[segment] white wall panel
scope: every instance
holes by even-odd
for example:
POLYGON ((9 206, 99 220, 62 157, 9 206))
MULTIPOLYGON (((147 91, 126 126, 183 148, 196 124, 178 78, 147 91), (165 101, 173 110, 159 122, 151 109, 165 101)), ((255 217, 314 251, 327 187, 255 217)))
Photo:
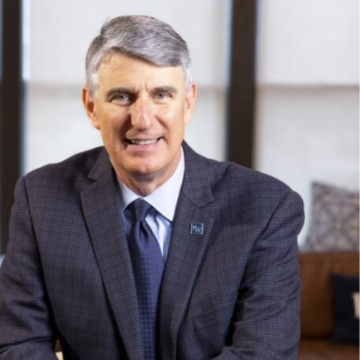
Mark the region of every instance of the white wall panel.
POLYGON ((30 83, 27 88, 27 107, 25 127, 25 173, 46 164, 51 163, 58 162, 78 152, 101 145, 100 133, 90 125, 83 109, 81 99, 81 87, 72 86, 65 87, 37 85, 30 83))
POLYGON ((358 84, 359 72, 359 0, 259 0, 259 37, 258 60, 258 82, 262 84, 313 84, 317 85, 332 84, 358 84))

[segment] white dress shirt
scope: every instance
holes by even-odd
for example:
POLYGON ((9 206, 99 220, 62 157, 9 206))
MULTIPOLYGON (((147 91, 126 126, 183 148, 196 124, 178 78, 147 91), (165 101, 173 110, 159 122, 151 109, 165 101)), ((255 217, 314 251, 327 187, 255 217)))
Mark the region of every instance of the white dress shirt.
POLYGON ((119 180, 119 182, 121 193, 120 202, 125 231, 128 238, 131 226, 131 219, 126 216, 124 211, 129 204, 139 198, 141 198, 148 202, 153 208, 146 216, 146 221, 155 235, 165 262, 166 262, 169 248, 172 228, 172 223, 185 171, 185 164, 183 151, 181 147, 181 157, 178 165, 173 175, 162 185, 149 195, 145 197, 141 197, 130 189, 119 180))

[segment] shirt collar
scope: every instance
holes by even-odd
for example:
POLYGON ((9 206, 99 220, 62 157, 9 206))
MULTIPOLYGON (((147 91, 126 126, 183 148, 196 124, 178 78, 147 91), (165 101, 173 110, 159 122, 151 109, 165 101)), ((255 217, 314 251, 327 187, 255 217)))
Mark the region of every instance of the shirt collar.
MULTIPOLYGON (((145 200, 156 209, 159 213, 170 221, 173 221, 177 202, 179 195, 185 171, 185 165, 183 149, 181 147, 181 155, 179 163, 173 175, 163 184, 149 195, 143 198, 145 200)), ((118 179, 122 196, 121 199, 121 203, 122 211, 133 201, 139 198, 139 195, 135 193, 118 179)))

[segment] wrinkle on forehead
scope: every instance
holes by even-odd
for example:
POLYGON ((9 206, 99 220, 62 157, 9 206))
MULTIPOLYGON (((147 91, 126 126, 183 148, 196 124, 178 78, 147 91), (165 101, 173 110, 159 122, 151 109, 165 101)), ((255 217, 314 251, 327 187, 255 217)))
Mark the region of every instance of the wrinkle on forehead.
POLYGON ((185 92, 184 85, 184 78, 182 69, 180 66, 176 67, 164 67, 155 65, 146 61, 130 57, 120 54, 110 54, 105 57, 99 69, 98 77, 99 81, 99 88, 107 91, 110 88, 124 87, 133 89, 137 91, 144 89, 151 90, 155 88, 166 87, 176 88, 178 92, 185 92))

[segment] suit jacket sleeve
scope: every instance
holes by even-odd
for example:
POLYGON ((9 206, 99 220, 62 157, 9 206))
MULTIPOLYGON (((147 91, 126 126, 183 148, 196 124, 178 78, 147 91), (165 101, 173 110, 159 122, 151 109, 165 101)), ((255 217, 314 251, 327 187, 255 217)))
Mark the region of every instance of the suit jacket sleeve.
POLYGON ((304 218, 302 200, 297 194, 289 190, 282 198, 257 240, 250 256, 240 288, 232 324, 235 329, 230 346, 223 348, 221 354, 212 360, 231 360, 235 359, 246 360, 297 360, 297 349, 300 335, 299 312, 300 303, 299 299, 301 286, 297 258, 297 237, 302 227, 304 218))
POLYGON ((25 179, 21 178, 18 182, 15 192, 15 203, 13 207, 10 225, 10 241, 7 254, 0 271, 0 360, 33 359, 56 359, 53 349, 55 328, 53 324, 50 305, 47 297, 41 265, 41 260, 36 243, 36 239, 32 228, 31 217, 25 186, 25 179))

